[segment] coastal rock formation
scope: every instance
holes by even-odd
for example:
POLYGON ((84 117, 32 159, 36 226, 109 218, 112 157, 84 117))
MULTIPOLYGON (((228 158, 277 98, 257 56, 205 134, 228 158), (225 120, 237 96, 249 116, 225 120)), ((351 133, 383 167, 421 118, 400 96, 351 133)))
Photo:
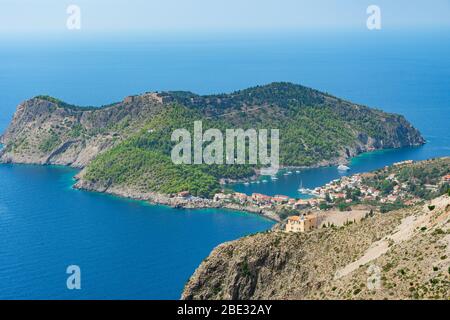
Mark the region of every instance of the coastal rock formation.
POLYGON ((262 233, 219 245, 202 263, 185 286, 181 299, 386 299, 448 299, 450 295, 450 199, 447 194, 424 204, 366 218, 359 223, 337 228, 327 228, 308 233, 287 233, 276 231, 262 233))
POLYGON ((6 146, 0 155, 0 161, 15 163, 68 165, 75 167, 84 167, 99 154, 113 146, 140 128, 143 122, 161 109, 162 105, 148 93, 141 96, 125 98, 122 102, 98 108, 90 107, 77 107, 47 96, 39 96, 24 102, 19 105, 9 126, 4 134, 0 138, 0 142, 6 146))

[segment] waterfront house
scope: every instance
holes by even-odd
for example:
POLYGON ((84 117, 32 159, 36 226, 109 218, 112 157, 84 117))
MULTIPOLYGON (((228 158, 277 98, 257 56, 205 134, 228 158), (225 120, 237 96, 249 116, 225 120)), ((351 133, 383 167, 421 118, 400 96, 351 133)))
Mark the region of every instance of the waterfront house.
POLYGON ((228 200, 232 197, 231 196, 230 194, 218 193, 214 195, 213 200, 217 202, 218 201, 228 200))
POLYGON ((392 165, 395 166, 399 166, 403 165, 412 164, 413 162, 413 160, 404 160, 406 161, 397 162, 392 165))

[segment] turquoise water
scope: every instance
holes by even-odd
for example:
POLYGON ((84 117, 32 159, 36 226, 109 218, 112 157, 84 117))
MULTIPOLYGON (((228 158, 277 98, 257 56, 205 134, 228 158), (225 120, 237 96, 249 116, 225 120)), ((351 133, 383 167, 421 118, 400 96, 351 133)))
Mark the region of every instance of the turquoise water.
POLYGON ((269 228, 274 223, 256 216, 229 211, 211 210, 177 210, 95 193, 79 191, 71 189, 72 178, 76 171, 70 168, 14 165, 0 165, 0 299, 30 298, 53 298, 76 299, 81 298, 112 299, 179 299, 184 284, 195 269, 217 244, 269 228), (81 267, 82 290, 70 291, 66 289, 66 267, 73 264, 81 267))
MULTIPOLYGON (((423 134, 428 142, 424 147, 385 151, 363 155, 353 160, 350 173, 365 171, 406 159, 422 159, 450 154, 450 139, 448 135, 450 103, 450 37, 448 32, 432 33, 381 33, 341 34, 238 36, 199 38, 178 38, 124 37, 83 39, 82 35, 52 39, 0 40, 0 132, 5 129, 18 103, 37 94, 50 94, 71 103, 85 105, 100 105, 120 100, 127 95, 155 90, 182 89, 202 93, 224 92, 274 81, 290 81, 307 85, 362 104, 404 114, 423 134)), ((29 166, 0 165, 0 298, 178 298, 185 282, 203 258, 219 243, 271 227, 271 222, 252 215, 216 210, 184 211, 149 205, 98 194, 72 190, 72 177, 76 172, 69 168, 29 166), (82 291, 65 290, 66 270, 68 264, 79 264, 82 271, 82 291)), ((339 176, 335 167, 303 171, 272 183, 235 187, 246 192, 278 193, 296 196, 300 181, 306 187, 315 187, 339 176)))

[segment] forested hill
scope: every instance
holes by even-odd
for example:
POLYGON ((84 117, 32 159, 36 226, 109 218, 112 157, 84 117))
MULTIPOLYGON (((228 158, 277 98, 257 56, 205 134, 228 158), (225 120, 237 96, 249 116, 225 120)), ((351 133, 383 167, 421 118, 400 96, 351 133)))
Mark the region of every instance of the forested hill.
POLYGON ((263 127, 268 128, 280 128, 282 132, 282 162, 286 165, 314 165, 321 161, 351 156, 369 149, 397 148, 404 146, 424 144, 424 141, 420 134, 403 116, 389 113, 352 103, 319 91, 296 84, 280 82, 238 91, 228 94, 208 95, 202 96, 187 92, 166 92, 159 94, 165 101, 177 103, 198 110, 207 117, 221 119, 232 127, 255 128, 263 127))
POLYGON ((221 129, 250 128, 280 129, 280 163, 286 166, 307 166, 335 164, 364 151, 387 148, 395 148, 423 144, 424 140, 418 131, 402 116, 358 105, 306 87, 289 83, 274 83, 225 94, 200 96, 189 92, 176 91, 145 94, 127 97, 123 101, 99 108, 90 108, 77 107, 48 96, 38 96, 19 105, 10 126, 0 139, 5 146, 0 155, 0 160, 4 162, 49 164, 60 164, 86 168, 84 178, 97 185, 112 186, 125 185, 129 188, 137 188, 154 192, 171 193, 186 190, 199 195, 208 196, 218 188, 218 178, 241 178, 253 175, 256 168, 251 166, 175 166, 170 160, 171 134, 174 129, 185 128, 192 130, 194 120, 202 120, 204 129, 213 127, 221 129))

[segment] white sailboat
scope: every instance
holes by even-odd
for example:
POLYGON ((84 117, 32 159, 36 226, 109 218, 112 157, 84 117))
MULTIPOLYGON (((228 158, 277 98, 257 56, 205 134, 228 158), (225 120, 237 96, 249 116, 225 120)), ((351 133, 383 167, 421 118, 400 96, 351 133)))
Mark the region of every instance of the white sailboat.
POLYGON ((305 193, 303 194, 309 193, 310 190, 306 188, 303 187, 303 184, 301 179, 301 183, 298 190, 300 193, 305 193))

